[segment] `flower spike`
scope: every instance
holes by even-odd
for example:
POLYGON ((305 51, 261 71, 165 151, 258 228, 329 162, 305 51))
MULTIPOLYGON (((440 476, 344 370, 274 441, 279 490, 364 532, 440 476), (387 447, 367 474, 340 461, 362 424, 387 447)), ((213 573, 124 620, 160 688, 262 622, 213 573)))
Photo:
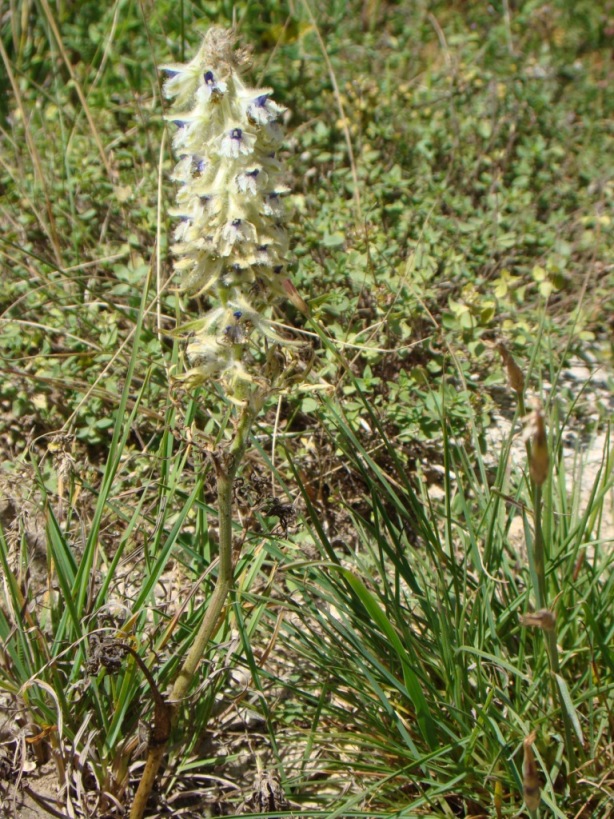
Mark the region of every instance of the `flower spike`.
POLYGON ((254 89, 244 84, 241 75, 247 64, 247 53, 236 47, 233 33, 215 26, 208 32, 196 56, 189 63, 162 66, 167 75, 163 93, 175 102, 167 119, 177 125, 172 142, 178 160, 171 178, 178 184, 177 206, 171 213, 179 220, 174 232, 175 271, 181 278, 181 290, 192 296, 205 295, 212 306, 186 348, 192 367, 188 376, 193 384, 214 377, 223 383, 230 398, 234 392, 245 393, 245 384, 261 383, 257 369, 267 357, 267 345, 293 345, 273 329, 270 312, 275 302, 290 292, 280 272, 285 269, 288 246, 282 198, 288 190, 281 179, 282 167, 277 156, 283 134, 279 121, 286 109, 272 99, 272 88, 254 89))

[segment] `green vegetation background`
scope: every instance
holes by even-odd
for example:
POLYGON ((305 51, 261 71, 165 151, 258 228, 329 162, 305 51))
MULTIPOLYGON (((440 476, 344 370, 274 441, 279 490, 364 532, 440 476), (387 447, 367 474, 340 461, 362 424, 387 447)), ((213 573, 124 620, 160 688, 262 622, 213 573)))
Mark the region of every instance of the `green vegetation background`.
MULTIPOLYGON (((409 810, 461 816, 496 805, 500 786, 506 815, 521 806, 519 742, 542 713, 547 797, 554 815, 598 815, 613 791, 605 775, 612 731, 611 578, 607 554, 596 554, 584 587, 569 579, 587 543, 600 543, 600 512, 612 480, 609 451, 594 485, 595 514, 585 514, 562 466, 553 478, 552 522, 553 593, 572 596, 561 604, 566 613, 582 610, 582 624, 566 623, 568 666, 583 731, 588 786, 560 785, 556 717, 540 699, 549 688, 544 653, 511 624, 516 611, 530 605, 524 566, 506 545, 511 518, 491 486, 529 504, 521 481, 510 491, 504 459, 489 451, 486 432, 508 399, 494 343, 503 337, 537 392, 549 382, 553 453, 560 453, 566 424, 584 436, 603 430, 608 401, 590 407, 558 374, 573 356, 610 373, 614 307, 612 2, 325 2, 319 3, 61 2, 10 0, 0 18, 3 68, 0 72, 0 265, 0 434, 4 575, 23 578, 10 561, 11 533, 26 564, 38 520, 64 596, 76 598, 71 623, 63 620, 58 599, 40 631, 54 636, 54 658, 105 620, 101 613, 123 554, 145 561, 143 587, 130 577, 125 594, 145 654, 151 633, 160 643, 169 619, 155 609, 152 592, 171 559, 181 565, 187 589, 206 568, 215 550, 206 534, 214 516, 201 443, 219 430, 226 409, 213 389, 192 399, 169 391, 169 374, 182 363, 182 347, 170 334, 184 304, 168 285, 172 161, 158 64, 190 58, 208 24, 237 22, 242 42, 254 47, 254 78, 290 110, 285 158, 293 193, 288 198, 295 284, 334 344, 320 346, 316 372, 335 392, 299 392, 263 418, 247 475, 262 530, 243 530, 248 549, 237 571, 249 614, 236 607, 232 629, 244 648, 225 651, 227 665, 247 667, 253 699, 287 792, 329 810, 409 810), (289 628, 279 660, 283 682, 294 694, 283 707, 266 699, 276 680, 250 653, 250 639, 262 650, 276 629, 271 595, 292 609, 299 594, 309 601, 296 607, 314 631, 289 628), (287 534, 265 512, 267 497, 257 486, 273 460, 284 503, 300 497, 307 519, 287 534), (433 657, 411 678, 398 637, 433 657), (491 675, 518 674, 517 691, 502 693, 486 683, 491 675), (490 729, 473 722, 493 699, 508 729, 494 716, 490 729), (300 765, 284 762, 284 743, 302 744, 300 765), (308 754, 321 758, 326 785, 316 785, 308 754), (441 508, 425 492, 433 481, 443 484, 441 508), (467 652, 466 616, 474 652, 462 675, 460 659, 467 652), (287 657, 293 652, 308 659, 304 678, 287 657), (433 642, 428 635, 442 616, 445 624, 433 642), (344 558, 330 575, 319 564, 344 558), (271 450, 270 435, 274 425, 281 450, 271 450), (367 739, 380 751, 371 760, 367 739)), ((60 697, 70 744, 90 706, 100 742, 92 765, 101 790, 122 779, 114 753, 139 720, 126 706, 144 690, 133 667, 118 687, 101 678, 92 705, 60 697)), ((25 637, 3 669, 4 688, 13 694, 51 659, 25 637)), ((200 734, 225 683, 218 680, 177 758, 203 760, 200 734)), ((49 665, 56 692, 82 675, 83 654, 49 665)), ((42 687, 30 702, 41 723, 58 721, 55 708, 42 687)), ((176 666, 171 652, 158 670, 162 688, 176 666)), ((14 639, 10 614, 1 617, 4 646, 14 639)), ((301 315, 286 305, 283 320, 301 325, 301 315)), ((6 592, 17 606, 19 586, 6 580, 6 592)))

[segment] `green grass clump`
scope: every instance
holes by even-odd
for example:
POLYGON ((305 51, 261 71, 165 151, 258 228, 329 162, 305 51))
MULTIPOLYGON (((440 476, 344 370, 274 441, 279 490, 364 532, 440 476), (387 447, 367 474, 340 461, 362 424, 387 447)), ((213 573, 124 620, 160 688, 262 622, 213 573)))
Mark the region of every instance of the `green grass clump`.
MULTIPOLYGON (((386 452, 375 459, 357 437, 341 409, 328 407, 337 445, 365 485, 361 510, 350 510, 358 544, 348 553, 322 529, 321 515, 306 496, 313 536, 329 558, 324 566, 302 566, 292 572, 292 585, 303 595, 287 633, 293 650, 318 669, 319 700, 312 694, 314 744, 322 743, 327 766, 342 780, 356 770, 370 786, 360 796, 363 806, 384 804, 406 817, 431 809, 434 815, 487 815, 499 797, 514 812, 522 800, 522 743, 533 729, 539 736, 543 803, 557 816, 600 815, 610 797, 595 791, 588 782, 602 781, 610 767, 611 646, 602 618, 612 601, 612 533, 601 532, 602 501, 612 487, 612 455, 606 450, 585 510, 561 463, 548 483, 542 522, 547 556, 544 586, 559 624, 557 677, 548 662, 548 631, 523 629, 523 616, 546 604, 533 585, 533 509, 529 482, 518 474, 510 475, 508 457, 512 439, 504 440, 495 476, 489 481, 487 459, 449 440, 446 431, 448 419, 442 410, 445 470, 443 500, 434 503, 425 482, 410 476, 366 401, 363 409, 386 452), (521 514, 528 556, 507 540, 512 519, 521 514), (573 765, 565 753, 565 721, 571 724, 573 765), (582 770, 581 784, 569 785, 582 770)), ((561 429, 550 435, 552 451, 560 445, 561 429)))
POLYGON ((527 764, 534 753, 543 816, 607 817, 613 793, 612 535, 611 368, 612 265, 612 82, 608 82, 610 13, 602 4, 555 2, 492 6, 451 3, 248 3, 67 4, 12 0, 0 22, 0 205, 2 285, 0 296, 0 700, 11 772, 31 766, 55 771, 61 791, 43 797, 59 813, 120 815, 131 803, 148 740, 140 731, 175 678, 218 578, 218 508, 209 451, 230 441, 233 410, 216 387, 183 392, 173 378, 185 371, 184 346, 174 332, 183 313, 203 314, 210 305, 178 293, 171 277, 172 167, 158 65, 188 58, 209 25, 236 22, 242 43, 254 46, 254 80, 294 113, 281 154, 289 173, 293 282, 311 310, 308 318, 297 301, 277 308, 276 320, 304 331, 306 388, 267 400, 234 490, 234 592, 173 734, 151 815, 219 811, 320 816, 517 816, 523 809, 527 764), (502 337, 524 375, 527 395, 543 398, 549 465, 539 493, 519 437, 524 413, 495 351, 502 337), (524 625, 541 608, 556 616, 556 632, 524 625), (583 384, 572 373, 581 363, 589 377, 583 384))

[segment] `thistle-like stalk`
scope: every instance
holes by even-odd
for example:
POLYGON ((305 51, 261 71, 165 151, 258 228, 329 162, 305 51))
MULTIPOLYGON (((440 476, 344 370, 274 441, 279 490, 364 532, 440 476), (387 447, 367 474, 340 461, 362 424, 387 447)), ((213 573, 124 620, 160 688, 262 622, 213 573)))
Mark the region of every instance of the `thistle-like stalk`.
MULTIPOLYGON (((190 387, 217 380, 237 409, 232 440, 212 454, 216 472, 219 528, 219 564, 216 584, 170 694, 171 722, 175 725, 181 702, 185 700, 199 664, 222 619, 226 600, 233 583, 232 542, 232 486, 247 446, 252 425, 270 391, 297 377, 291 370, 284 373, 285 359, 282 348, 295 344, 280 333, 271 315, 276 300, 285 295, 307 310, 287 276, 285 264, 288 243, 283 221, 282 195, 287 191, 281 180, 281 165, 276 154, 283 134, 278 121, 284 109, 271 99, 271 89, 250 89, 240 77, 248 62, 247 52, 236 47, 233 32, 213 27, 207 34, 195 58, 187 64, 163 66, 168 77, 164 93, 175 101, 169 119, 177 129, 172 143, 178 159, 172 178, 179 185, 174 216, 180 221, 174 232, 175 271, 181 279, 181 289, 190 295, 207 297, 210 309, 196 322, 191 322, 187 354, 191 367, 180 379, 190 387)), ((145 768, 130 813, 131 819, 141 819, 167 747, 165 741, 150 745, 145 768)))
POLYGON ((576 754, 574 749, 572 719, 561 689, 566 684, 560 675, 560 665, 556 626, 556 619, 548 607, 548 595, 546 579, 546 548, 542 524, 542 519, 544 503, 542 489, 550 473, 550 462, 544 416, 540 401, 534 401, 534 410, 528 417, 525 430, 525 440, 528 447, 530 482, 533 496, 534 536, 531 551, 534 591, 537 608, 542 616, 537 626, 543 633, 552 677, 553 698, 559 705, 563 722, 565 745, 569 770, 569 778, 572 785, 575 780, 576 754))

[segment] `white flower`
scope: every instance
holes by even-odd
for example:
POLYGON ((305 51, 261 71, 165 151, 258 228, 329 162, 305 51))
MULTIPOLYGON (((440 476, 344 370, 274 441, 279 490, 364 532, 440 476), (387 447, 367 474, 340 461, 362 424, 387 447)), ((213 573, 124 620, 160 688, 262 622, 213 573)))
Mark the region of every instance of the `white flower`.
POLYGON ((220 231, 219 246, 219 254, 224 257, 231 255, 236 245, 247 242, 254 242, 257 236, 255 227, 249 221, 239 218, 235 218, 223 225, 220 231))
POLYGON ((200 73, 200 66, 194 61, 186 65, 182 64, 170 64, 161 66, 161 70, 166 73, 167 78, 164 84, 163 90, 165 98, 176 98, 176 104, 178 108, 182 108, 188 105, 198 86, 198 81, 200 73))
POLYGON ((218 152, 220 156, 235 159, 243 155, 248 155, 253 152, 256 141, 256 136, 246 131, 239 127, 231 127, 223 136, 219 143, 218 152))
POLYGON ((264 125, 274 122, 286 109, 278 104, 270 98, 271 89, 262 89, 258 90, 244 89, 240 92, 241 102, 249 121, 258 125, 264 125))
POLYGON ((274 331, 273 327, 275 323, 263 317, 261 311, 252 306, 243 296, 239 295, 228 301, 228 308, 232 310, 234 315, 239 314, 242 322, 249 322, 257 330, 270 340, 276 343, 293 346, 300 342, 293 342, 282 337, 274 331))
POLYGON ((202 106, 196 108, 191 112, 167 117, 178 129, 173 136, 173 148, 177 154, 186 154, 201 150, 206 144, 216 137, 219 131, 219 124, 212 119, 206 109, 202 106))
POLYGON ((229 353, 227 348, 220 344, 214 336, 199 334, 190 340, 187 346, 187 356, 191 363, 195 365, 201 375, 206 378, 216 375, 228 367, 229 363, 229 353))
POLYGON ((216 210, 216 204, 207 196, 197 196, 185 186, 181 194, 177 198, 177 202, 181 207, 170 210, 170 215, 179 218, 180 222, 174 233, 175 242, 195 242, 202 236, 203 232, 216 210))
POLYGON ((213 71, 208 70, 203 73, 203 83, 198 89, 196 96, 198 103, 203 104, 207 104, 210 102, 218 102, 226 93, 228 89, 228 84, 224 81, 216 77, 213 71))
POLYGON ((232 344, 240 344, 245 342, 246 335, 245 334, 245 329, 238 321, 233 323, 229 324, 224 328, 223 341, 232 344))
POLYGON ((280 125, 274 122, 269 122, 261 128, 261 134, 263 145, 267 145, 272 149, 276 148, 281 142, 283 138, 283 131, 280 125))
POLYGON ((187 232, 191 226, 191 222, 188 216, 182 216, 179 223, 176 227, 173 233, 173 237, 175 242, 180 242, 184 241, 187 232))
POLYGON ((263 206, 262 213, 266 216, 271 216, 278 217, 284 214, 279 192, 273 191, 265 196, 263 206))
POLYGON ((239 193, 246 193, 254 196, 258 193, 259 187, 266 184, 268 176, 260 167, 255 167, 242 172, 235 177, 236 186, 239 193))

